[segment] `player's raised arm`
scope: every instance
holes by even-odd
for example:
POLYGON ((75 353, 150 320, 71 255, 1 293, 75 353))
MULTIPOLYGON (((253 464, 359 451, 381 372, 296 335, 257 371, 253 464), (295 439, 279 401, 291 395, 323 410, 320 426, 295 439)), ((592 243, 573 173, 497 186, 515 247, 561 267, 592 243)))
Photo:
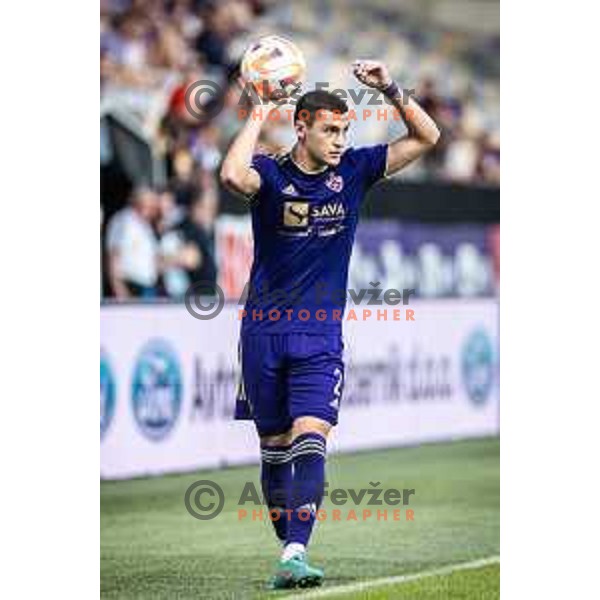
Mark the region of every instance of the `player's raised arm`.
POLYGON ((256 108, 248 118, 228 149, 221 167, 220 174, 221 183, 236 192, 249 196, 257 193, 261 185, 261 178, 259 173, 251 166, 260 132, 270 112, 278 106, 274 103, 270 103, 256 108))
POLYGON ((391 78, 387 69, 383 63, 374 61, 355 61, 353 65, 353 71, 358 80, 370 87, 379 89, 389 98, 394 108, 398 110, 408 130, 407 134, 391 142, 388 147, 386 170, 385 174, 390 175, 397 172, 432 148, 438 141, 440 132, 434 121, 419 105, 415 100, 409 97, 403 99, 402 91, 391 78))

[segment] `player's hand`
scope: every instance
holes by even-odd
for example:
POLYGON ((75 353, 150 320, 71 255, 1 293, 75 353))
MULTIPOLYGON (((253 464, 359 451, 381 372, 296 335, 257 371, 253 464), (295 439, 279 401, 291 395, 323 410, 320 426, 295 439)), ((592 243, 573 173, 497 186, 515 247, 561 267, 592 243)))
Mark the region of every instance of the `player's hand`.
POLYGON ((268 102, 276 107, 282 107, 290 103, 291 97, 288 93, 287 95, 283 90, 275 90, 272 94, 268 100, 268 102))
POLYGON ((371 88, 384 89, 392 83, 392 79, 386 66, 382 62, 367 60, 357 60, 352 63, 353 72, 356 78, 362 83, 371 88))

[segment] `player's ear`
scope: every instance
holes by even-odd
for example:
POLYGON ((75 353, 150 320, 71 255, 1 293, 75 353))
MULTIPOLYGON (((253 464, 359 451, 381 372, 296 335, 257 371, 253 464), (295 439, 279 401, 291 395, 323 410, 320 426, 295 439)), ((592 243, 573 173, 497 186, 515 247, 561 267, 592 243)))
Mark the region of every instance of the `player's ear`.
POLYGON ((297 137, 300 142, 303 142, 306 138, 306 132, 307 126, 305 121, 300 119, 296 122, 295 126, 297 137))

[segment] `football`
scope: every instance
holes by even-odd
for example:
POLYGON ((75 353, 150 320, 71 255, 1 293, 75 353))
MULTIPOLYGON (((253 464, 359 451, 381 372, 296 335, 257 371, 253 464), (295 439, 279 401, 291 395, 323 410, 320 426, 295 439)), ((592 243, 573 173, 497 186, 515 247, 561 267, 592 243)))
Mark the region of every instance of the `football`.
POLYGON ((263 37, 252 43, 244 53, 241 64, 241 74, 244 82, 253 85, 258 94, 263 100, 274 99, 292 94, 304 81, 306 70, 305 58, 299 48, 291 41, 280 36, 270 35, 263 37))

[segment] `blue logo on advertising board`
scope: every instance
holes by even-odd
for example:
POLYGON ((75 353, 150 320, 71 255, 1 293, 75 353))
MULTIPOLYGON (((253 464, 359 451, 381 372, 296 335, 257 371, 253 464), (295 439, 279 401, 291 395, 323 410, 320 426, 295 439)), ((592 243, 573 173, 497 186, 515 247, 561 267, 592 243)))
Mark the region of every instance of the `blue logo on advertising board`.
POLYGON ((145 436, 154 441, 159 441, 165 438, 172 430, 180 413, 182 401, 182 379, 180 367, 177 355, 170 345, 163 340, 155 339, 150 341, 142 348, 135 365, 132 381, 132 404, 133 412, 137 425, 145 436))
POLYGON ((489 395, 493 385, 495 371, 494 350, 490 339, 486 332, 481 329, 474 332, 470 335, 463 347, 462 360, 462 368, 463 382, 467 393, 471 401, 477 405, 483 405, 486 401, 489 395))
POLYGON ((106 354, 101 348, 100 363, 100 435, 102 440, 114 417, 116 401, 116 387, 112 367, 106 354))

